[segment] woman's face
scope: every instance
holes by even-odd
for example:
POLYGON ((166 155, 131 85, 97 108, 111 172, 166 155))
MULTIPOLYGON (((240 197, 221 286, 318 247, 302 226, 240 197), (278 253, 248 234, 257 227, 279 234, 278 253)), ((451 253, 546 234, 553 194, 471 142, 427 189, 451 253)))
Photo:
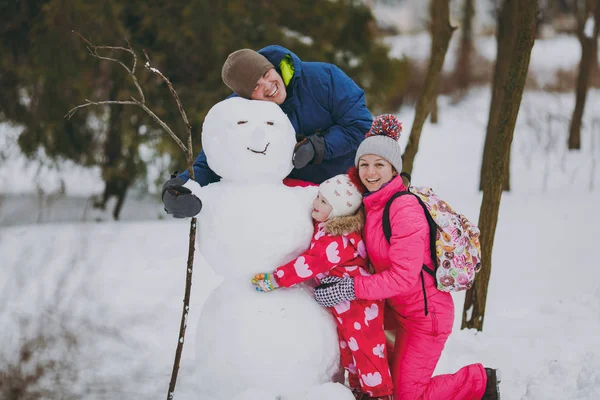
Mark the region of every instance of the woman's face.
POLYGON ((358 170, 361 181, 365 186, 369 192, 373 192, 379 190, 383 184, 387 183, 397 175, 397 173, 390 163, 385 159, 380 156, 372 154, 368 154, 360 157, 358 165, 358 170))

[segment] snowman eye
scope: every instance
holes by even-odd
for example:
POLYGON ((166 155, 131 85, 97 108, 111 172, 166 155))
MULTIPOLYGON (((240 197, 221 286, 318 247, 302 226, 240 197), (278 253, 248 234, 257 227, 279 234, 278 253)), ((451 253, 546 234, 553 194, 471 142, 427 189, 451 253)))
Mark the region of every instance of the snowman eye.
POLYGON ((267 125, 273 126, 274 124, 274 122, 272 121, 266 121, 267 125))
POLYGON ((238 121, 237 124, 240 125, 245 124, 249 121, 238 121))

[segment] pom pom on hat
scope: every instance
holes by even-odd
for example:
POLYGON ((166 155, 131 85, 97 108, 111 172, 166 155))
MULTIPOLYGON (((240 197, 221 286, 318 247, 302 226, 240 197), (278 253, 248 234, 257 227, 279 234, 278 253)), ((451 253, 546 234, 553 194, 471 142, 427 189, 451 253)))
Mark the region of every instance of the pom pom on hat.
POLYGON ((355 166, 351 166, 347 172, 348 177, 350 181, 354 184, 360 193, 363 195, 368 192, 367 188, 365 187, 360 178, 358 170, 355 166))
POLYGON ((383 114, 375 118, 369 131, 366 133, 365 138, 377 135, 382 135, 387 136, 397 141, 400 137, 402 130, 402 124, 394 115, 390 114, 383 114))
POLYGON ((388 161, 399 174, 402 170, 402 151, 398 141, 402 130, 402 124, 394 115, 388 114, 384 114, 375 118, 369 131, 366 133, 365 138, 358 147, 355 157, 355 166, 358 166, 361 157, 368 154, 373 154, 382 157, 388 161))

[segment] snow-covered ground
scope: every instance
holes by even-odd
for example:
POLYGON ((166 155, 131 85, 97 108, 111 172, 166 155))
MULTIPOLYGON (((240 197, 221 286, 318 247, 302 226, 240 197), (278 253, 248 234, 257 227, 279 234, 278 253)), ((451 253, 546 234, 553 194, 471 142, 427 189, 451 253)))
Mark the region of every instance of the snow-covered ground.
MULTIPOLYGON (((464 294, 455 294, 456 323, 436 372, 451 372, 469 362, 480 362, 503 370, 503 400, 595 400, 600 398, 600 282, 594 273, 597 262, 591 249, 599 232, 593 206, 600 203, 600 122, 596 114, 600 106, 600 90, 589 92, 581 151, 566 151, 568 120, 574 103, 574 94, 525 93, 514 138, 511 159, 511 192, 503 195, 494 248, 494 257, 483 333, 459 330, 464 294)), ((16 350, 28 331, 18 322, 29 319, 40 322, 39 315, 45 315, 43 327, 66 326, 77 334, 81 353, 76 356, 80 382, 70 390, 82 392, 94 388, 87 398, 165 399, 179 327, 184 284, 188 228, 188 222, 169 219, 162 221, 49 224, 0 227, 0 364, 17 357, 16 350)), ((449 98, 440 98, 440 124, 425 124, 413 175, 413 184, 430 186, 458 210, 477 222, 481 196, 477 187, 490 96, 489 89, 473 89, 462 103, 451 106, 449 98)), ((28 163, 14 146, 18 129, 0 125, 0 193, 35 192, 38 186, 49 193, 56 190, 62 177, 68 194, 86 196, 102 190, 99 171, 63 163, 50 168, 28 163)), ((195 399, 195 389, 203 384, 193 378, 194 352, 194 339, 201 305, 220 280, 197 253, 187 336, 175 399, 195 399)), ((577 66, 580 49, 575 38, 559 37, 550 41, 536 41, 530 66, 535 73, 577 66)), ((392 53, 427 57, 428 37, 422 35, 392 39, 392 53)), ((496 51, 493 37, 479 40, 481 54, 492 59, 496 51)), ((404 133, 409 132, 414 110, 405 108, 398 115, 404 123, 404 133)))
MULTIPOLYGON (((541 400, 554 399, 600 399, 600 298, 600 284, 593 273, 596 265, 592 250, 598 231, 592 207, 600 202, 600 179, 591 166, 600 155, 600 129, 595 130, 596 142, 592 153, 590 131, 584 131, 582 152, 565 151, 566 129, 556 129, 555 145, 545 151, 548 129, 537 132, 522 118, 516 130, 511 165, 513 191, 503 196, 494 249, 494 260, 483 332, 459 330, 464 294, 455 294, 457 312, 455 328, 436 372, 452 372, 465 363, 478 362, 503 369, 503 399, 541 400)), ((119 390, 125 390, 132 399, 159 398, 166 395, 179 324, 184 283, 188 222, 170 220, 129 223, 27 225, 0 229, 0 285, 2 296, 2 354, 12 356, 21 331, 16 328, 15 317, 36 316, 49 304, 54 304, 72 319, 89 318, 95 323, 80 333, 83 353, 79 359, 83 379, 105 382, 120 378, 119 390)), ((458 107, 444 104, 450 100, 443 97, 439 125, 426 124, 413 176, 414 183, 431 185, 456 208, 476 221, 482 196, 476 191, 490 91, 476 90, 458 107)), ((199 257, 196 262, 189 324, 176 398, 193 399, 196 385, 192 375, 194 360, 194 339, 200 306, 219 280, 199 257)), ((528 112, 544 115, 572 109, 567 98, 540 93, 527 93, 523 102, 522 117, 528 112)), ((399 114, 409 132, 412 114, 409 109, 399 114)), ((598 104, 600 92, 593 91, 590 100, 598 104)))

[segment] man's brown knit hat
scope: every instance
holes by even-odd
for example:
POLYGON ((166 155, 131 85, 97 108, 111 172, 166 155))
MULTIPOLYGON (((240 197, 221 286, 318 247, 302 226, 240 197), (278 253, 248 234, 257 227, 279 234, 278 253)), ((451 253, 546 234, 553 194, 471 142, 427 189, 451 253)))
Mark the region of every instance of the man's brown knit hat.
POLYGON ((230 54, 222 67, 222 79, 224 83, 238 95, 245 98, 250 99, 253 90, 257 82, 266 72, 274 67, 272 63, 267 60, 264 56, 253 50, 249 49, 240 49, 230 54))

